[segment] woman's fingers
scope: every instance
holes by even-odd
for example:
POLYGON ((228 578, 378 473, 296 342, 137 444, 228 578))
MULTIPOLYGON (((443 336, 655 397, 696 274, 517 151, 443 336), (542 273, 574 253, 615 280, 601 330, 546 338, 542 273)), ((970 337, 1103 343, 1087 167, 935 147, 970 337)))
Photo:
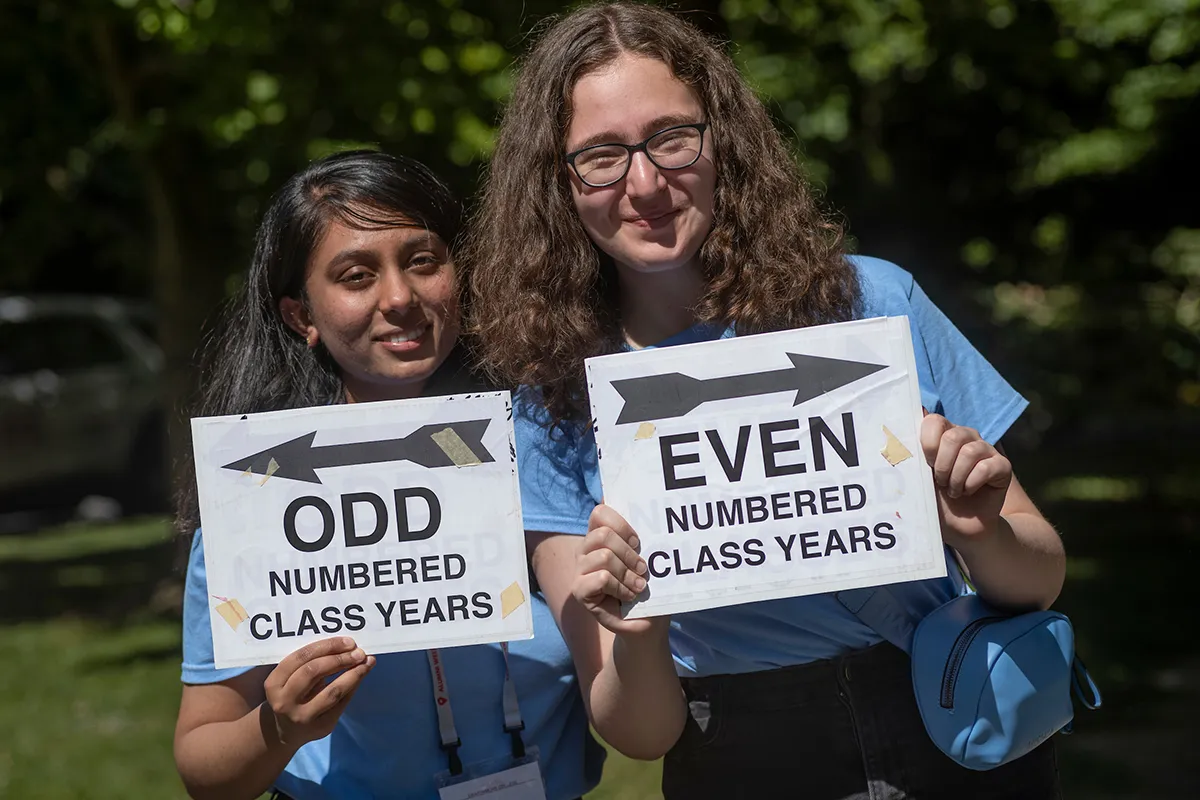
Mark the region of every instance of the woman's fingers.
POLYGON ((298 702, 304 702, 315 696, 325 683, 325 679, 339 672, 352 669, 362 664, 368 657, 360 647, 348 652, 341 652, 315 658, 301 665, 292 675, 284 686, 285 696, 296 698, 298 702))
POLYGON ((922 420, 919 431, 920 444, 927 463, 934 466, 941 443, 942 435, 953 426, 946 418, 938 414, 927 414, 922 420))
POLYGON ((995 452, 989 444, 981 439, 975 439, 966 442, 959 447, 956 459, 951 466, 946 486, 948 497, 955 498, 972 492, 966 490, 967 479, 977 465, 991 457, 995 452))
POLYGON ((365 677, 377 662, 374 656, 367 656, 362 663, 344 672, 334 680, 330 682, 304 706, 305 721, 311 722, 332 712, 339 714, 349 702, 365 677))
POLYGON ((631 602, 646 588, 647 565, 637 552, 640 542, 636 534, 626 520, 610 507, 600 504, 595 507, 589 519, 589 529, 578 558, 578 573, 573 589, 576 598, 595 614, 598 622, 607 629, 616 632, 640 630, 645 625, 639 624, 628 625, 613 611, 616 602, 631 602))
POLYGON ((265 682, 265 688, 269 691, 281 691, 296 671, 311 661, 328 656, 353 652, 357 646, 351 637, 333 637, 308 644, 287 655, 270 673, 265 682))
POLYGON ((933 466, 934 477, 938 485, 948 490, 949 497, 957 497, 956 493, 952 491, 952 477, 955 466, 962 456, 963 449, 980 440, 978 434, 973 429, 956 426, 947 430, 942 434, 937 454, 933 466))
POLYGON ((585 538, 583 554, 604 550, 614 553, 619 560, 629 569, 636 573, 644 575, 647 571, 646 563, 632 546, 620 534, 608 527, 600 527, 590 531, 585 538))
POLYGON ((975 464, 964 481, 963 494, 969 496, 986 486, 996 488, 1007 488, 1012 478, 1012 469, 1011 462, 1005 457, 996 452, 975 464))
POLYGON ((921 446, 928 463, 932 468, 935 484, 945 490, 947 496, 954 498, 977 491, 980 486, 999 479, 993 472, 994 465, 986 470, 986 480, 982 483, 975 481, 968 482, 968 478, 978 465, 993 458, 1005 459, 972 428, 954 425, 940 415, 930 414, 923 418, 920 433, 921 446))
POLYGON ((635 549, 641 545, 636 533, 623 516, 607 505, 601 504, 594 508, 589 519, 589 531, 601 528, 609 529, 635 549))
POLYGON ((594 607, 601 605, 605 596, 611 597, 624 602, 631 602, 638 594, 619 580, 610 572, 601 570, 585 574, 578 579, 576 586, 579 600, 587 605, 594 607))
MULTIPOLYGON (((632 570, 611 551, 606 549, 600 549, 582 556, 579 564, 580 572, 585 575, 597 573, 609 575, 618 583, 626 587, 635 595, 645 588, 646 582, 644 578, 632 570)), ((632 599, 632 597, 626 597, 622 595, 623 599, 632 599)))

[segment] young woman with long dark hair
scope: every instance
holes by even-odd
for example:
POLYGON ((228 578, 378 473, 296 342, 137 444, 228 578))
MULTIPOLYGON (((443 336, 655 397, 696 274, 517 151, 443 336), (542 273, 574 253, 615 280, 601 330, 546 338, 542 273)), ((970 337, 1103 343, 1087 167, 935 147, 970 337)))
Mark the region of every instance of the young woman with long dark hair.
MULTIPOLYGON (((604 753, 588 733, 588 718, 568 650, 540 593, 532 596, 535 639, 510 643, 508 660, 524 725, 523 732, 511 731, 502 697, 507 659, 498 644, 440 650, 461 745, 443 748, 429 666, 422 652, 368 655, 347 636, 307 644, 272 667, 215 669, 202 536, 194 477, 183 482, 178 508, 179 527, 192 538, 184 608, 183 691, 175 738, 175 760, 188 791, 196 798, 255 798, 272 786, 280 798, 439 797, 434 776, 458 765, 501 763, 526 745, 537 746, 547 799, 577 798, 597 784, 604 753)), ((459 281, 451 250, 459 234, 460 207, 443 183, 418 162, 362 150, 316 161, 283 185, 263 219, 249 273, 206 357, 197 417, 488 390, 487 384, 466 367, 459 343, 459 281)), ((623 737, 622 720, 610 723, 611 709, 625 707, 626 697, 599 659, 599 628, 589 615, 578 615, 575 631, 588 706, 598 729, 636 751, 641 730, 623 737)), ((556 585, 563 582, 542 572, 538 577, 556 585)), ((674 683, 669 666, 660 673, 674 683)))
MULTIPOLYGON (((729 57, 692 26, 666 11, 639 4, 583 6, 548 28, 523 61, 500 131, 482 202, 464 258, 471 277, 474 324, 484 362, 498 380, 524 385, 516 415, 525 525, 539 541, 533 562, 577 563, 574 599, 611 631, 614 653, 668 620, 622 621, 616 607, 647 585, 635 531, 603 501, 584 378, 584 358, 643 347, 660 347, 867 317, 909 316, 923 402, 928 411, 920 442, 933 471, 943 538, 983 598, 1007 608, 1047 607, 1059 593, 1065 572, 1062 542, 1022 489, 996 443, 1027 405, 932 304, 910 274, 888 262, 846 254, 840 225, 820 212, 791 152, 729 57)), ((828 594, 682 613, 670 620, 669 642, 691 712, 663 767, 666 797, 945 798, 1050 798, 1059 794, 1052 743, 987 774, 963 769, 938 752, 924 730, 913 698, 908 659, 828 594)), ((958 593, 962 584, 950 578, 891 587, 913 621, 958 593)), ((650 709, 628 708, 628 715, 653 724, 650 709)))

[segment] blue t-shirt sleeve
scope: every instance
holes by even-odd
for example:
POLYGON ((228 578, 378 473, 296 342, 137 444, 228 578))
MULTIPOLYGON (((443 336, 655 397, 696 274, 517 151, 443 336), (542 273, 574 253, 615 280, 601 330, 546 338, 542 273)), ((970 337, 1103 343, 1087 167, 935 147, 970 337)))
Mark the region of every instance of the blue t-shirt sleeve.
POLYGON ((971 344, 966 338, 932 302, 914 280, 910 297, 910 320, 915 326, 914 338, 919 335, 927 357, 942 414, 953 423, 975 428, 985 440, 993 444, 1001 438, 1029 404, 971 344))
POLYGON ((249 671, 250 667, 216 669, 214 662, 214 653, 202 536, 198 529, 193 538, 188 564, 183 607, 183 657, 181 673, 182 682, 190 684, 212 684, 232 678, 249 671))
POLYGON ((536 393, 524 389, 518 392, 514 404, 514 424, 524 529, 529 530, 583 535, 587 533, 588 519, 597 502, 589 490, 584 474, 581 456, 586 447, 581 447, 580 433, 573 429, 552 429, 547 425, 548 416, 538 400, 536 393))
POLYGON ((856 256, 851 259, 859 271, 865 317, 908 315, 911 330, 923 404, 930 412, 942 414, 953 423, 977 429, 985 440, 995 444, 1028 406, 1028 401, 1018 394, 928 297, 910 273, 889 262, 873 258, 856 256))

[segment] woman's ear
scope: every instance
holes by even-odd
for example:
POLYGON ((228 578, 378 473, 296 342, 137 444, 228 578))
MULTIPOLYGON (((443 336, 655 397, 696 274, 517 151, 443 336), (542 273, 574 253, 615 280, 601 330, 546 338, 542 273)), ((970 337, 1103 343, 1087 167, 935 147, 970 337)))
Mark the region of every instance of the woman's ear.
POLYGON ((319 338, 318 330, 313 323, 304 302, 291 297, 284 297, 280 300, 279 307, 282 318, 287 325, 305 339, 307 345, 310 349, 315 347, 319 338))

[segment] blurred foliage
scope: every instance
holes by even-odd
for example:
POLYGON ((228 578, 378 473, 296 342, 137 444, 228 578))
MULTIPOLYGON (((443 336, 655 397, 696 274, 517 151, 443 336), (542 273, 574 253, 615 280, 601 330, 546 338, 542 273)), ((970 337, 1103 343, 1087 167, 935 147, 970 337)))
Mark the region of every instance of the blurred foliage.
MULTIPOLYGON (((1182 181, 1197 173, 1200 123, 1200 0, 725 0, 673 3, 704 28, 726 39, 746 73, 799 144, 800 156, 834 208, 846 214, 861 251, 894 259, 914 271, 936 300, 1035 402, 1034 426, 1149 408, 1191 415, 1200 409, 1200 227, 1182 181)), ((441 172, 466 196, 474 191, 510 81, 512 61, 558 2, 344 0, 335 6, 302 0, 14 0, 0 7, 0 110, 0 289, 112 291, 153 296, 164 315, 163 339, 178 396, 203 322, 243 268, 256 220, 272 190, 308 158, 363 144, 417 156, 441 172)))
POLYGON ((800 142, 811 173, 848 217, 864 252, 887 254, 915 271, 952 318, 984 344, 1035 402, 1035 423, 1067 422, 1096 413, 1118 414, 1151 409, 1193 413, 1200 404, 1200 283, 1200 229, 1180 182, 1200 166, 1192 143, 1200 139, 1200 3, 1195 0, 1059 0, 1031 3, 985 0, 800 1, 728 0, 722 5, 743 68, 800 142))

